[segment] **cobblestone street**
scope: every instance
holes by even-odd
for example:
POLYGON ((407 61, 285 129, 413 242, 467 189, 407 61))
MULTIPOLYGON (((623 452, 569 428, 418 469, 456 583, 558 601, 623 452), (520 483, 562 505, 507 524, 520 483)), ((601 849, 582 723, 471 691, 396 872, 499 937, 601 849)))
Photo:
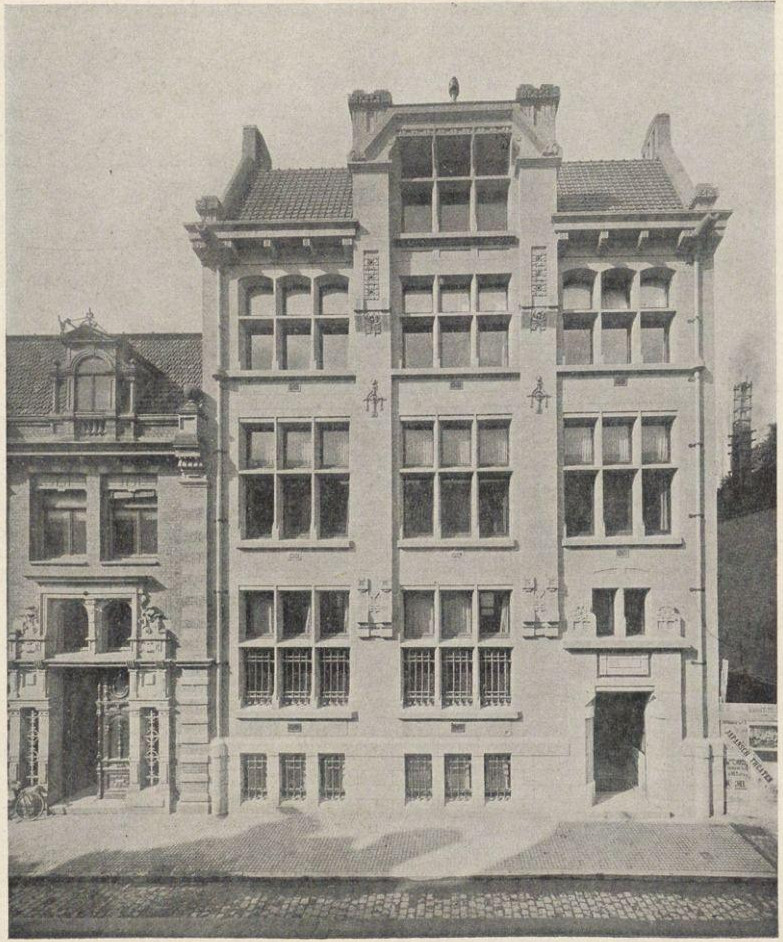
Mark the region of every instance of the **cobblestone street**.
POLYGON ((10 933, 12 937, 93 936, 334 937, 503 935, 776 936, 776 882, 657 880, 653 881, 510 878, 416 882, 389 880, 290 880, 260 881, 243 879, 171 882, 18 878, 12 881, 10 893, 10 933))

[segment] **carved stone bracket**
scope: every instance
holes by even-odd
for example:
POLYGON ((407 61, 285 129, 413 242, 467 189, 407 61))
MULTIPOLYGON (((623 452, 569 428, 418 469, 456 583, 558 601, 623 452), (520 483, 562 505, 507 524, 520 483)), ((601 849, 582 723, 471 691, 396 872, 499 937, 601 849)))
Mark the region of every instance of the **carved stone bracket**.
POLYGON ((570 628, 574 633, 583 637, 596 637, 596 617, 592 611, 588 610, 586 606, 579 606, 575 610, 571 619, 570 628))
POLYGON ((550 576, 545 582, 541 582, 535 577, 529 577, 523 582, 522 611, 523 616, 522 637, 527 638, 534 638, 538 637, 555 638, 559 637, 560 627, 558 582, 554 576, 550 576))
POLYGON ((660 633, 678 636, 682 636, 683 633, 684 621, 678 609, 671 606, 661 606, 658 610, 656 622, 657 629, 660 633))
POLYGON ((371 310, 360 309, 355 312, 355 324, 356 330, 363 333, 368 336, 380 336, 384 331, 389 329, 390 321, 390 313, 387 309, 371 310))

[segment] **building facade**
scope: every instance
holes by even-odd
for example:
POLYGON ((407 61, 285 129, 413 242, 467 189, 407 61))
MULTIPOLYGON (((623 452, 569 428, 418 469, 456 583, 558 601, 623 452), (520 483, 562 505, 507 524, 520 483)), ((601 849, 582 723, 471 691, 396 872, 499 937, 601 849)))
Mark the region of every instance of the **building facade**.
POLYGON ((8 337, 8 553, 9 781, 20 785, 45 784, 50 802, 88 811, 99 800, 113 807, 171 810, 208 810, 208 743, 215 733, 214 652, 207 620, 207 488, 200 448, 201 335, 107 335, 89 314, 81 323, 63 322, 60 335, 8 337))
POLYGON ((199 223, 186 227, 202 264, 205 389, 213 467, 216 631, 222 651, 218 755, 227 789, 213 804, 229 810, 290 803, 311 808, 336 800, 402 815, 409 806, 537 808, 550 802, 589 806, 602 794, 634 789, 677 812, 709 815, 723 810, 723 753, 718 730, 713 397, 713 256, 729 214, 715 209, 716 189, 692 184, 672 149, 668 115, 653 119, 639 160, 566 163, 556 139, 557 87, 521 85, 512 101, 394 105, 389 91, 351 94, 352 148, 345 169, 275 170, 258 129, 245 127, 241 160, 223 197, 198 200, 199 223))

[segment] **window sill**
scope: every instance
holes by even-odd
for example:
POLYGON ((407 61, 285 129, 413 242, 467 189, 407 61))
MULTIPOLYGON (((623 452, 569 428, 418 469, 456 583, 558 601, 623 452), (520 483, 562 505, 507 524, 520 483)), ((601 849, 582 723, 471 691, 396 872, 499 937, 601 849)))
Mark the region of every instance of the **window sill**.
POLYGON ((355 382, 357 376, 354 372, 338 370, 307 370, 303 371, 287 370, 255 370, 251 369, 241 370, 230 369, 214 375, 216 379, 243 380, 278 382, 320 381, 332 381, 355 382))
POLYGON ((566 635, 563 642, 563 648, 573 650, 621 651, 680 650, 687 650, 694 647, 689 641, 681 637, 650 636, 618 637, 590 637, 584 638, 574 637, 570 638, 566 635))
POLYGON ((286 707, 272 706, 254 706, 242 707, 235 711, 234 715, 237 720, 278 720, 293 721, 308 720, 351 721, 358 720, 358 711, 354 710, 349 707, 333 707, 293 706, 286 707))
POLYGON ((642 547, 685 547, 685 540, 681 537, 672 535, 638 537, 630 536, 604 537, 589 536, 581 537, 567 537, 562 540, 563 548, 609 548, 635 546, 642 547))
POLYGON ((399 368, 391 369, 391 375, 395 378, 438 378, 461 377, 485 377, 519 379, 521 375, 520 371, 506 366, 494 366, 472 367, 449 367, 399 368))
POLYGON ((518 243, 518 238, 516 234, 507 230, 488 230, 479 232, 475 231, 453 232, 425 232, 417 233, 407 232, 398 234, 395 239, 395 244, 403 246, 411 244, 430 244, 435 245, 455 242, 477 244, 503 244, 512 245, 518 243))
POLYGON ((490 538, 476 539, 472 538, 454 539, 404 538, 397 541, 399 549, 418 550, 426 549, 444 551, 469 549, 486 550, 515 550, 519 548, 516 539, 506 538, 490 538))
POLYGON ((688 373, 706 368, 703 363, 661 363, 653 364, 634 363, 630 364, 561 364, 556 367, 557 372, 561 374, 627 374, 638 373, 642 374, 651 373, 688 373))
POLYGON ((120 559, 102 560, 100 565, 107 566, 155 566, 159 565, 159 560, 157 556, 136 556, 127 558, 120 559))
POLYGON ((522 712, 510 706, 484 707, 436 707, 403 707, 398 714, 398 719, 405 721, 414 720, 462 722, 483 721, 517 721, 522 719, 522 712))
POLYGON ((319 550, 351 550, 355 547, 353 541, 348 539, 322 540, 291 540, 260 539, 256 540, 239 540, 235 547, 240 550, 277 551, 286 551, 293 552, 319 550))
POLYGON ((53 559, 40 559, 28 560, 29 565, 37 567, 54 566, 85 566, 89 565, 89 561, 87 557, 83 556, 75 556, 65 559, 60 557, 53 559))

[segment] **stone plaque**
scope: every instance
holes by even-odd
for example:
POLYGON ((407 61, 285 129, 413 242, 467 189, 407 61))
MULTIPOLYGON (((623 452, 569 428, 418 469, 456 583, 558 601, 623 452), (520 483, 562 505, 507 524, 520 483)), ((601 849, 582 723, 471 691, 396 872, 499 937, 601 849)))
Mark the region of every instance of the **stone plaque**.
POLYGON ((650 653, 600 653, 598 660, 598 677, 650 677, 650 653))

